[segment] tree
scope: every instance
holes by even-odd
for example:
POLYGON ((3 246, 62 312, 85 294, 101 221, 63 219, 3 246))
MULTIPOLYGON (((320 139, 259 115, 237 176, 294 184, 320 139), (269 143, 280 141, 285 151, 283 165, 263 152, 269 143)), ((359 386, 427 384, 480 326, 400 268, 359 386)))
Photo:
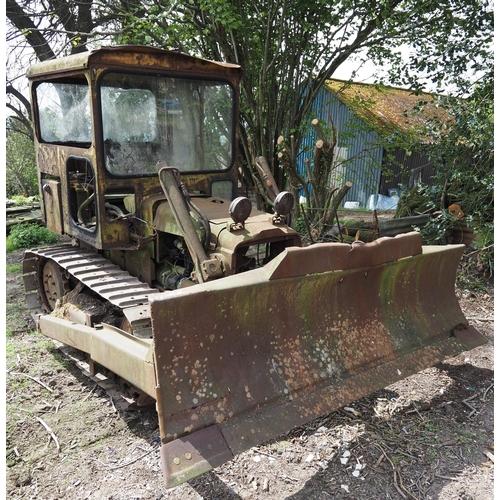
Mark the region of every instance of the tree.
POLYGON ((33 136, 30 120, 31 112, 29 100, 26 95, 26 87, 25 72, 28 65, 66 55, 87 51, 89 43, 98 44, 107 37, 107 33, 103 32, 108 24, 115 21, 110 10, 103 10, 90 0, 75 1, 59 0, 49 0, 45 2, 34 0, 19 1, 15 0, 6 0, 7 28, 6 38, 9 49, 7 53, 7 82, 6 86, 7 106, 13 122, 9 125, 18 131, 33 136))
POLYGON ((279 136, 294 137, 291 157, 293 162, 298 155, 305 123, 313 118, 310 114, 312 102, 324 83, 350 56, 361 55, 379 63, 390 62, 394 68, 392 75, 402 81, 420 85, 419 77, 424 69, 438 85, 450 79, 461 80, 472 59, 475 72, 479 69, 491 42, 493 18, 491 6, 483 0, 375 0, 339 0, 335 2, 294 0, 271 1, 265 0, 191 0, 187 2, 119 0, 104 4, 58 0, 47 0, 43 10, 35 0, 7 0, 7 14, 10 24, 10 40, 21 39, 32 46, 40 60, 63 52, 83 50, 90 43, 98 43, 105 37, 116 43, 139 43, 167 48, 180 47, 183 51, 208 58, 241 64, 244 69, 240 123, 240 133, 243 156, 242 175, 246 183, 255 183, 254 158, 261 155, 268 159, 273 174, 280 188, 285 187, 287 179, 284 171, 279 165, 276 146, 279 136), (398 49, 403 43, 415 48, 409 62, 404 61, 398 49), (415 69, 421 72, 415 77, 412 73, 415 69))
POLYGON ((443 104, 455 119, 450 128, 444 130, 436 123, 433 129, 436 139, 429 150, 429 155, 437 167, 435 180, 436 188, 435 195, 440 201, 440 208, 445 218, 452 222, 455 215, 447 209, 453 204, 458 204, 467 221, 481 237, 480 245, 487 246, 493 243, 494 197, 494 128, 493 120, 494 106, 494 91, 493 66, 474 86, 470 97, 466 99, 449 98, 443 104))
POLYGON ((6 195, 10 197, 17 195, 31 196, 38 195, 38 184, 36 162, 32 139, 27 135, 14 129, 8 130, 6 140, 6 195))
MULTIPOLYGON (((284 170, 279 168, 276 145, 279 136, 294 137, 291 158, 297 158, 305 123, 314 117, 309 115, 312 102, 324 83, 349 57, 364 52, 372 60, 391 63, 395 69, 393 76, 403 83, 421 84, 410 70, 424 71, 438 84, 462 75, 472 54, 478 66, 492 38, 492 11, 484 1, 460 1, 433 2, 388 0, 375 2, 370 0, 326 2, 288 1, 283 2, 226 0, 209 1, 194 0, 169 11, 161 1, 147 6, 147 25, 143 5, 137 7, 142 21, 140 33, 134 29, 125 33, 123 40, 161 42, 160 33, 167 34, 167 43, 209 58, 241 64, 245 71, 242 87, 242 105, 240 133, 247 166, 251 165, 253 156, 263 155, 269 160, 272 171, 281 189, 285 185, 284 170), (409 63, 405 63, 397 49, 403 42, 415 48, 409 63)), ((251 169, 244 171, 248 182, 251 169)))

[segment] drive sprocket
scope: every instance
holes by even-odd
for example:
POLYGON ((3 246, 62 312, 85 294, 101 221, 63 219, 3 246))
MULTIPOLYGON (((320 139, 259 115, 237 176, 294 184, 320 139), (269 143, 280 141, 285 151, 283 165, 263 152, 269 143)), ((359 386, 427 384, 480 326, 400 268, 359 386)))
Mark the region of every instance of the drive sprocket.
POLYGON ((61 298, 70 291, 70 287, 69 276, 65 270, 60 267, 57 263, 50 259, 46 259, 44 263, 41 264, 39 277, 40 281, 40 285, 39 294, 44 311, 49 312, 53 311, 55 308, 57 300, 61 298))

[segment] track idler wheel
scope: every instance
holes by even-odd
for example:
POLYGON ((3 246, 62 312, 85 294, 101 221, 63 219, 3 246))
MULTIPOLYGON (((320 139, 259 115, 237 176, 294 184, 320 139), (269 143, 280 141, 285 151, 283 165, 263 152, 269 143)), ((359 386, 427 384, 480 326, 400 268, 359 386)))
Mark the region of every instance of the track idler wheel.
POLYGON ((42 265, 40 274, 41 286, 39 291, 43 309, 47 312, 52 312, 55 308, 57 300, 61 298, 70 291, 69 275, 56 263, 52 260, 46 260, 42 265))

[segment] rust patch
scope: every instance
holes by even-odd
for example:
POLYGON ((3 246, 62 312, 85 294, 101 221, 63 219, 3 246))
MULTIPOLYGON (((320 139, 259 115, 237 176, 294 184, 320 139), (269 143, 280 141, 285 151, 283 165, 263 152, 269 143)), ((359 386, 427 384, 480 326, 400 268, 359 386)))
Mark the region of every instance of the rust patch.
MULTIPOLYGON (((371 381, 377 368, 406 359, 415 360, 400 372, 408 375, 437 362, 444 356, 468 348, 451 336, 455 326, 466 322, 454 293, 454 275, 464 247, 427 247, 422 254, 373 266, 272 279, 277 268, 272 262, 268 266, 213 282, 150 297, 158 385, 157 392, 161 436, 165 442, 216 423, 225 428, 237 421, 246 421, 248 434, 253 428, 257 437, 268 436, 253 426, 267 408, 284 408, 306 398, 299 415, 302 422, 333 410, 338 400, 351 401, 383 386, 388 377, 371 381), (316 400, 314 395, 328 390, 337 392, 334 399, 316 400), (450 349, 433 351, 434 346, 450 340, 450 349)), ((298 423, 277 417, 279 432, 285 432, 298 423)), ((288 252, 306 255, 313 261, 315 246, 288 252)))
POLYGON ((225 439, 217 426, 211 426, 188 436, 181 438, 161 446, 161 464, 166 487, 169 488, 176 486, 210 470, 234 458, 226 443, 225 439))

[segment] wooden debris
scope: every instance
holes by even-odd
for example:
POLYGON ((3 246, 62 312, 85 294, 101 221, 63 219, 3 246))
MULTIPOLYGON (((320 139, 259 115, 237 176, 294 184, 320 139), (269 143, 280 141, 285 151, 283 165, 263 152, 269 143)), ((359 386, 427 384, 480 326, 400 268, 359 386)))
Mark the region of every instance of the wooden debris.
POLYGON ((114 470, 129 466, 130 465, 138 461, 155 451, 159 450, 159 446, 157 446, 143 454, 135 459, 120 465, 112 467, 109 467, 109 470, 114 470))
POLYGON ((486 456, 494 463, 494 454, 487 450, 485 450, 484 449, 483 454, 486 456))
POLYGON ((485 391, 482 397, 481 396, 481 401, 485 402, 486 398, 485 400, 487 394, 492 387, 493 389, 494 384, 493 383, 488 386, 488 387, 485 391))
POLYGON ((263 491, 268 492, 269 490, 269 479, 266 477, 264 480, 263 485, 262 487, 263 491))
POLYGON ((54 440, 56 447, 57 453, 59 453, 60 449, 59 443, 57 438, 51 429, 41 418, 37 417, 36 418, 43 426, 47 431, 52 439, 54 440))
POLYGON ((54 391, 50 387, 45 384, 38 379, 31 376, 25 373, 19 372, 10 372, 11 375, 19 375, 27 377, 39 384, 52 393, 54 391))
POLYGON ((468 416, 470 418, 473 414, 477 412, 476 408, 475 408, 467 402, 470 401, 478 396, 478 394, 476 394, 472 396, 463 400, 462 399, 462 403, 466 405, 471 411, 468 416))
POLYGON ((94 391, 98 385, 99 384, 95 384, 91 391, 87 394, 87 395, 80 403, 80 405, 87 400, 94 391))

